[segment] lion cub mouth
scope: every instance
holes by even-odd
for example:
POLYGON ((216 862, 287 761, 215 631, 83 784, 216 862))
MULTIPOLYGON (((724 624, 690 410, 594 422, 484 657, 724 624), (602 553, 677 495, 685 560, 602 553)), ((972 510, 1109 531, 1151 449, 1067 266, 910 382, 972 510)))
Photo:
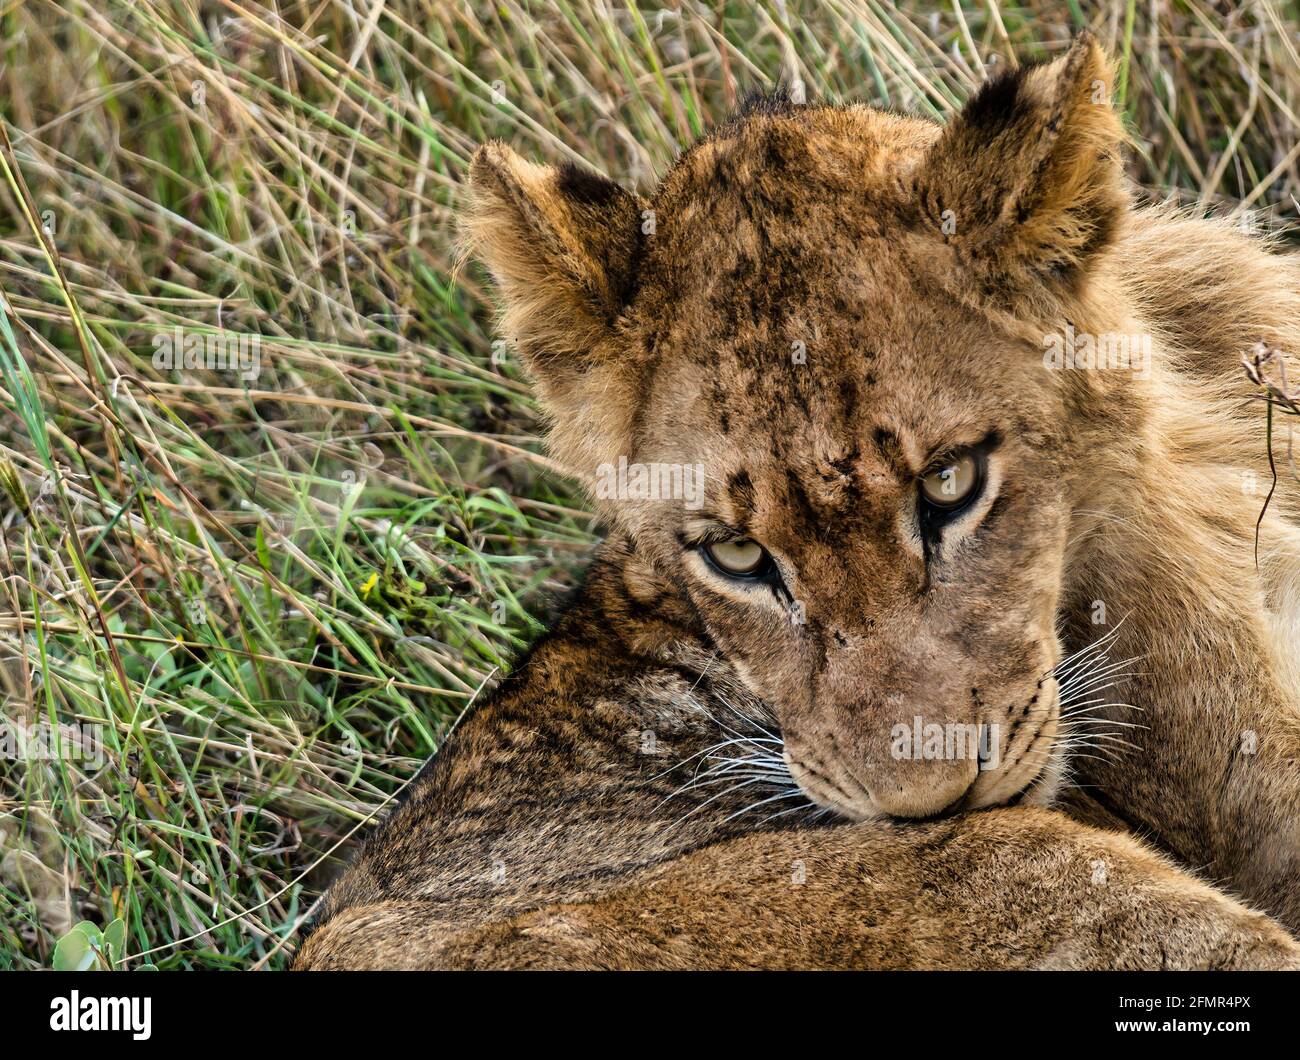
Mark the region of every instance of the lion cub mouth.
POLYGON ((724 718, 706 711, 719 728, 720 740, 673 768, 690 767, 691 775, 674 794, 696 793, 706 797, 687 817, 740 791, 746 798, 734 811, 727 802, 726 822, 743 818, 761 824, 774 820, 810 821, 836 816, 854 821, 883 818, 930 819, 1001 805, 1052 805, 1068 779, 1073 755, 1084 754, 1112 757, 1137 748, 1122 737, 1125 731, 1145 726, 1101 716, 1115 711, 1141 709, 1118 700, 1116 691, 1133 675, 1136 658, 1115 660, 1111 654, 1121 622, 1099 639, 1061 659, 1039 682, 1048 706, 1035 720, 1033 730, 1018 730, 990 757, 991 768, 980 770, 962 790, 919 813, 895 813, 881 807, 846 764, 820 758, 790 746, 773 717, 765 713, 763 721, 725 701, 724 718))
POLYGON ((782 748, 781 760, 790 779, 811 801, 849 820, 867 820, 885 817, 913 820, 937 819, 966 811, 1001 805, 1033 804, 1046 806, 1053 801, 1067 772, 1067 756, 1057 745, 1055 714, 1045 718, 1025 749, 1004 767, 975 772, 972 778, 926 774, 926 762, 919 762, 916 782, 904 797, 892 802, 878 798, 847 764, 823 761, 801 751, 782 748))
POLYGON ((1123 701, 1122 689, 1136 673, 1134 666, 1141 658, 1115 658, 1113 654, 1123 619, 1097 639, 1065 655, 1039 680, 1038 687, 1046 707, 1027 734, 1010 733, 998 767, 980 772, 965 794, 947 804, 935 816, 1005 805, 1052 805, 1068 782, 1073 758, 1081 755, 1111 760, 1140 749, 1126 737, 1147 727, 1123 717, 1122 713, 1142 709, 1123 701))

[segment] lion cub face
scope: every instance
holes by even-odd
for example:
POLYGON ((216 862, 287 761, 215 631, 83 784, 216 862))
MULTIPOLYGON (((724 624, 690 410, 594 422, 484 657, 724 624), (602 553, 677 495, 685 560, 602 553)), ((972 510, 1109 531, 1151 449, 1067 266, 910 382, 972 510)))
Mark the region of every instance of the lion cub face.
POLYGON ((986 87, 946 129, 861 108, 808 108, 768 100, 687 153, 648 200, 584 172, 533 167, 498 145, 476 155, 468 235, 505 290, 505 327, 536 377, 554 424, 552 443, 661 577, 689 599, 719 652, 778 715, 791 774, 813 799, 848 816, 920 816, 1050 794, 1059 778, 1056 613, 1072 511, 1070 415, 1089 398, 1089 382, 1044 370, 1042 336, 1087 312, 1089 282, 1125 206, 1114 155, 1119 126, 1105 101, 1109 70, 1094 43, 1085 39, 1052 65, 1022 70, 986 87))
POLYGON ((705 486, 699 508, 676 501, 670 521, 652 509, 641 515, 636 538, 664 570, 674 571, 723 655, 777 712, 790 771, 810 797, 845 814, 930 815, 961 805, 986 805, 1016 797, 1049 768, 1056 731, 1056 685, 1050 673, 1060 658, 1054 626, 1069 515, 1058 425, 1066 418, 1057 395, 1016 368, 1036 354, 909 277, 889 245, 828 217, 824 237, 771 265, 755 258, 747 282, 802 306, 794 319, 717 322, 718 303, 734 296, 732 263, 720 250, 716 280, 704 274, 666 308, 670 348, 700 351, 657 366, 647 382, 634 461, 644 467, 701 467, 705 486))

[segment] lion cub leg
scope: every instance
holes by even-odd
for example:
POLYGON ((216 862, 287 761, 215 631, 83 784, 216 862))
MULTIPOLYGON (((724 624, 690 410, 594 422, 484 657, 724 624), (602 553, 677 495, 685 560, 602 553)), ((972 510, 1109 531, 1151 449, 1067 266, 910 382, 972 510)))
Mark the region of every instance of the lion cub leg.
POLYGON ((1092 830, 1046 810, 1018 808, 984 812, 953 820, 909 825, 866 823, 824 829, 750 835, 705 849, 642 872, 598 901, 544 907, 510 919, 458 931, 435 930, 429 912, 412 905, 346 910, 310 939, 298 966, 328 967, 668 969, 818 968, 901 969, 1231 969, 1300 968, 1300 947, 1276 923, 1192 878, 1128 837, 1092 830))

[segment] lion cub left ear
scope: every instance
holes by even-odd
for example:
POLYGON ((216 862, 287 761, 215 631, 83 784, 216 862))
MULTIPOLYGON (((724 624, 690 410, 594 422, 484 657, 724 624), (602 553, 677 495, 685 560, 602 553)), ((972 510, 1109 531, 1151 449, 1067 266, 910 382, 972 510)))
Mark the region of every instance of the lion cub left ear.
POLYGON ((913 173, 911 190, 924 218, 990 290, 1013 288, 1034 282, 1073 287, 1098 252, 1107 246, 1128 203, 1119 151, 1125 139, 1121 123, 1110 102, 1114 74, 1105 54, 1091 35, 1082 34, 1065 55, 1052 62, 1013 70, 987 82, 945 129, 913 173))

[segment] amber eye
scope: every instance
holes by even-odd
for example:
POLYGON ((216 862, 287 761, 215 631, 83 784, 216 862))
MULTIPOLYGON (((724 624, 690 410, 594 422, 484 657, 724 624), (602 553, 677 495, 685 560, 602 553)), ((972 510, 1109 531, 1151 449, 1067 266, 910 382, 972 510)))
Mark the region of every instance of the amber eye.
POLYGON ((967 452, 956 457, 922 476, 919 481, 920 492, 924 500, 934 507, 947 510, 957 508, 970 499, 979 485, 982 477, 982 467, 979 459, 975 453, 967 452))
POLYGON ((765 573, 771 563, 770 556, 762 546, 749 539, 734 539, 705 545, 703 550, 710 561, 719 571, 725 574, 738 577, 754 577, 765 573))

